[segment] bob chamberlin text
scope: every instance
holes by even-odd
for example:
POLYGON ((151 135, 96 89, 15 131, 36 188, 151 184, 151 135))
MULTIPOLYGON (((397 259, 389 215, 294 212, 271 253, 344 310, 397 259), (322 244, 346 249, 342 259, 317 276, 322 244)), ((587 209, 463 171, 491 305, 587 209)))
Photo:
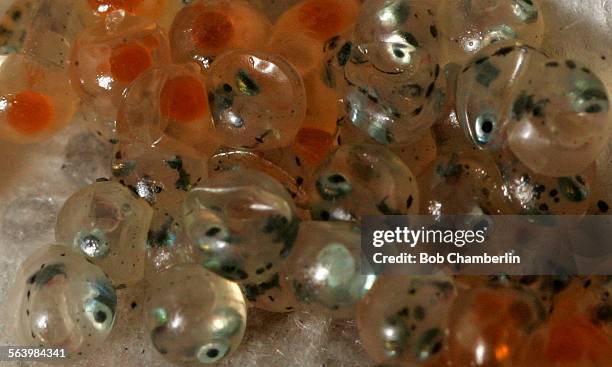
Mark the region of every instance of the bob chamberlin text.
POLYGON ((424 253, 414 254, 403 253, 398 255, 390 256, 378 252, 373 254, 372 259, 374 263, 379 264, 460 264, 521 264, 521 257, 510 252, 500 255, 491 255, 484 253, 481 255, 464 255, 457 253, 449 253, 444 256, 439 253, 433 254, 424 253))

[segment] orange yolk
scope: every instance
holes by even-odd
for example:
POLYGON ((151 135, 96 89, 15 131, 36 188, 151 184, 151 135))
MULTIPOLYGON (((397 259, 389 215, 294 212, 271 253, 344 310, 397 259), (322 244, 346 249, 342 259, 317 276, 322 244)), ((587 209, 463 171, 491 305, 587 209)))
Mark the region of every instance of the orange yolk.
POLYGON ((204 116, 208 109, 208 104, 207 95, 200 80, 190 76, 179 76, 167 80, 162 88, 160 96, 160 107, 162 115, 167 118, 183 123, 188 123, 204 116))
POLYGON ((35 134, 46 129, 52 124, 54 116, 54 105, 49 97, 40 93, 32 91, 24 91, 17 94, 14 98, 8 109, 7 117, 9 125, 22 134, 35 134))
POLYGON ((323 160, 333 144, 333 136, 327 132, 318 129, 308 128, 303 128, 299 130, 295 140, 295 148, 298 154, 304 154, 304 158, 307 159, 309 164, 318 164, 323 160))
POLYGON ((144 47, 136 43, 132 42, 128 43, 122 44, 114 49, 109 60, 111 73, 114 78, 120 82, 128 84, 135 80, 138 76, 152 65, 152 57, 149 51, 144 47))
POLYGON ((546 351, 546 355, 551 361, 558 362, 574 362, 585 360, 596 361, 610 355, 612 344, 607 338, 602 329, 585 317, 581 315, 553 315, 550 322, 552 323, 549 333, 549 339, 546 351))
POLYGON ((201 8, 200 13, 194 21, 193 24, 192 38, 195 43, 200 49, 205 50, 215 51, 220 49, 227 45, 234 35, 234 28, 230 17, 223 13, 218 11, 208 10, 202 10, 201 8))
POLYGON ((89 0, 90 6, 96 11, 103 14, 105 13, 109 13, 116 10, 124 10, 131 13, 136 13, 136 11, 142 4, 144 0, 89 0))
POLYGON ((298 22, 307 29, 317 35, 321 41, 325 41, 341 32, 350 26, 350 24, 356 19, 358 9, 356 4, 348 4, 348 1, 331 0, 308 0, 299 8, 298 22))

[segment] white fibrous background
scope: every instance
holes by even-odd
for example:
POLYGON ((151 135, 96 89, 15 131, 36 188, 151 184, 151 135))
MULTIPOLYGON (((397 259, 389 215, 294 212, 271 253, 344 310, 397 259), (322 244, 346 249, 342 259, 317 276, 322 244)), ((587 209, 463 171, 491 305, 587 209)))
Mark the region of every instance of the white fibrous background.
MULTIPOLYGON (((110 176, 110 144, 101 142, 77 121, 47 141, 32 145, 23 146, 0 142, 0 312, 0 345, 14 345, 11 334, 8 317, 12 312, 6 302, 8 292, 18 268, 25 258, 40 247, 54 242, 54 230, 56 215, 66 199, 75 191, 99 178, 110 176)), ((286 314, 276 314, 250 309, 246 336, 238 350, 220 366, 336 367, 373 366, 361 348, 357 335, 357 327, 353 320, 333 322, 323 315, 302 311, 286 314)), ((552 57, 573 59, 587 65, 602 78, 610 91, 612 87, 612 0, 542 0, 547 30, 543 48, 552 57)), ((118 290, 119 304, 115 328, 106 343, 89 356, 74 362, 73 366, 170 366, 151 347, 143 322, 143 304, 144 286, 138 285, 118 290)), ((598 160, 600 179, 607 180, 603 186, 612 190, 612 143, 604 155, 598 160)), ((274 17, 288 4, 296 0, 251 0, 274 17)), ((0 10, 4 10, 12 0, 0 0, 0 10)), ((24 362, 5 365, 30 366, 24 362)))

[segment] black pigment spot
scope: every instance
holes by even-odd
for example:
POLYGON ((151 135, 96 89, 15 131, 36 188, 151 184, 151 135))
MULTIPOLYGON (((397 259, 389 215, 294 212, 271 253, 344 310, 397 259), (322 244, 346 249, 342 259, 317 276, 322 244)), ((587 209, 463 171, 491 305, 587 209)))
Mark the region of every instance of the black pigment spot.
POLYGON ((407 200, 406 202, 406 206, 408 209, 412 206, 413 202, 413 200, 414 200, 412 195, 410 195, 407 200))
POLYGON ((338 35, 336 35, 329 39, 324 45, 324 52, 328 50, 332 50, 336 48, 339 40, 340 40, 340 36, 338 35))
POLYGON ((514 46, 509 46, 501 48, 500 49, 496 51, 493 55, 496 56, 505 56, 512 52, 514 50, 514 46))
POLYGON ((266 293, 269 289, 280 288, 279 277, 278 273, 275 274, 267 281, 256 284, 244 284, 244 292, 245 296, 249 301, 254 302, 256 301, 258 297, 266 293))
POLYGON ((284 257, 288 256, 297 236, 299 225, 299 219, 294 218, 290 221, 285 217, 281 215, 272 215, 267 218, 262 231, 267 234, 275 234, 274 242, 283 242, 283 246, 278 256, 284 257))
POLYGON ((210 237, 214 236, 220 232, 221 232, 221 229, 218 227, 212 227, 208 229, 205 234, 206 236, 210 237))
POLYGON ((433 91, 435 84, 433 81, 428 87, 426 92, 425 97, 428 98, 430 97, 433 91))
POLYGON ((159 230, 150 230, 148 234, 148 245, 151 247, 157 247, 170 246, 174 245, 176 238, 176 234, 172 232, 171 228, 174 222, 174 218, 169 215, 161 226, 160 226, 159 230))
POLYGON ((411 33, 407 32, 400 32, 401 35, 404 40, 411 45, 418 48, 419 47, 419 43, 415 36, 411 33))
POLYGON ((234 97, 233 88, 228 84, 224 84, 218 87, 215 91, 208 91, 208 96, 209 104, 211 105, 213 112, 218 113, 222 111, 226 110, 232 107, 234 101, 234 97))
POLYGON ((476 81, 485 87, 489 87, 494 80, 498 78, 501 72, 498 68, 488 61, 485 61, 476 65, 476 81))
POLYGON ((599 306, 596 312, 596 319, 602 322, 608 322, 606 323, 612 322, 612 305, 606 304, 599 306))
POLYGON ((340 66, 345 66, 349 60, 350 58, 352 47, 352 43, 350 42, 346 42, 342 47, 338 53, 337 58, 338 62, 340 66))
POLYGON ((377 204, 377 209, 384 215, 400 215, 403 214, 399 211, 391 208, 387 205, 386 201, 388 197, 386 197, 381 200, 381 202, 377 204))
POLYGON ((550 100, 545 98, 534 102, 534 95, 528 95, 525 91, 521 91, 521 92, 515 101, 512 108, 512 112, 515 119, 520 120, 526 113, 530 113, 537 117, 543 117, 545 114, 545 110, 546 106, 550 103, 550 100))
POLYGON ((480 58, 479 58, 475 60, 474 64, 477 65, 479 65, 483 63, 489 59, 489 56, 485 56, 480 58))
POLYGON ((603 200, 599 200, 597 203, 597 206, 600 212, 605 213, 607 213, 609 209, 609 208, 608 204, 604 201, 603 200))
POLYGON ((184 191, 189 191, 193 185, 190 182, 191 177, 189 173, 184 169, 183 164, 183 159, 179 156, 175 156, 170 159, 164 162, 172 169, 176 170, 179 176, 175 184, 176 189, 184 191))
POLYGON ((56 276, 61 275, 66 277, 65 266, 63 263, 57 263, 45 265, 37 272, 29 278, 29 284, 35 284, 39 287, 43 286, 53 279, 56 276))
POLYGON ((436 26, 434 25, 436 24, 432 24, 430 27, 430 34, 431 34, 433 38, 437 38, 438 34, 438 31, 436 26))

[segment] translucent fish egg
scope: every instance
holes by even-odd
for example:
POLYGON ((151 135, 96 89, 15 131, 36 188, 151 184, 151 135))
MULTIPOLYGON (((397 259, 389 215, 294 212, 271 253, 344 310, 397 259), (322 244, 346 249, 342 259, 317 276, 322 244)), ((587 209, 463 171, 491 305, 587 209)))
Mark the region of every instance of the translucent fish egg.
POLYGON ((288 256, 296 238, 299 225, 291 199, 280 183, 262 173, 247 169, 238 169, 219 173, 189 193, 183 205, 184 222, 187 234, 193 246, 197 248, 198 262, 206 268, 226 278, 250 286, 269 281, 278 275, 279 266, 288 256))
POLYGON ((490 44, 504 40, 519 39, 530 45, 537 47, 542 43, 544 32, 544 22, 540 1, 526 0, 452 0, 440 2, 437 11, 437 26, 441 35, 444 56, 446 61, 462 65, 475 53, 490 44))
POLYGON ((266 16, 250 5, 246 0, 198 0, 185 7, 179 12, 174 20, 170 33, 171 44, 173 52, 173 61, 178 62, 196 61, 204 69, 208 69, 219 55, 225 52, 238 49, 263 49, 267 42, 271 31, 270 23, 266 16))
POLYGON ((206 162, 198 152, 184 145, 170 139, 165 138, 153 147, 134 142, 122 141, 117 145, 112 164, 113 179, 125 185, 146 201, 150 203, 154 210, 147 243, 147 260, 145 266, 145 275, 161 271, 173 265, 181 263, 193 263, 195 254, 184 232, 181 220, 181 204, 189 191, 207 178, 207 171, 206 162))
POLYGON ((185 64, 181 65, 168 65, 157 68, 153 68, 134 81, 125 93, 125 97, 119 110, 117 125, 119 135, 148 144, 153 144, 167 136, 208 154, 212 153, 217 146, 207 139, 212 127, 212 119, 210 113, 207 94, 204 83, 204 79, 194 64, 185 64))
POLYGON ((113 125, 116 120, 118 107, 122 101, 127 87, 142 74, 151 68, 168 63, 170 59, 170 54, 167 37, 163 31, 152 21, 141 18, 127 16, 110 25, 108 21, 100 21, 83 32, 76 41, 72 51, 70 71, 72 81, 72 85, 81 97, 86 114, 93 115, 92 119, 97 121, 101 124, 113 125))
POLYGON ((363 215, 392 215, 413 214, 418 212, 419 204, 419 192, 417 182, 410 169, 396 156, 386 148, 378 145, 362 144, 358 145, 343 145, 331 154, 317 170, 312 181, 309 185, 309 192, 311 199, 311 211, 314 218, 320 220, 333 220, 356 221, 363 215))
POLYGON ((77 357, 97 347, 107 338, 113 327, 117 302, 115 291, 109 280, 99 268, 64 246, 52 245, 40 249, 25 260, 16 276, 11 296, 12 309, 15 313, 16 330, 13 342, 25 345, 40 347, 66 348, 67 354, 72 357, 77 357))
POLYGON ((402 363, 408 365, 422 365, 438 356, 445 348, 447 331, 448 313, 457 293, 452 279, 445 276, 383 276, 378 279, 372 289, 359 304, 357 310, 357 317, 360 339, 369 355, 379 363, 388 362, 402 363))
POLYGON ((71 49, 74 45, 75 41, 82 31, 93 24, 97 20, 86 1, 82 0, 38 0, 32 9, 31 20, 26 26, 19 41, 23 53, 67 69, 70 63, 71 49))
POLYGON ((458 76, 457 87, 461 92, 457 94, 456 104, 458 117, 468 136, 479 148, 497 151, 507 145, 521 161, 536 173, 556 177, 571 175, 586 169, 604 149, 612 124, 608 114, 609 98, 601 81, 588 69, 571 60, 560 61, 549 58, 537 50, 514 41, 503 41, 483 49, 465 67, 458 76))
POLYGON ((73 194, 66 202, 59 213, 56 228, 56 238, 57 242, 68 246, 103 269, 115 284, 135 283, 143 278, 144 272, 146 242, 152 215, 152 208, 143 200, 139 200, 134 193, 127 188, 116 182, 97 182, 73 194))
POLYGON ((350 317, 355 311, 356 304, 370 291, 376 279, 376 275, 366 274, 366 270, 362 268, 361 255, 361 242, 360 231, 352 223, 307 221, 301 224, 295 246, 285 264, 286 271, 286 282, 291 285, 295 296, 303 306, 324 311, 338 318, 350 317))
POLYGON ((338 44, 332 52, 333 59, 328 62, 328 68, 341 69, 340 77, 334 77, 334 83, 344 101, 348 120, 379 142, 383 144, 406 144, 415 142, 422 137, 441 114, 444 92, 444 76, 439 62, 437 33, 431 31, 434 21, 429 4, 421 1, 413 2, 402 0, 386 1, 367 1, 363 6, 355 28, 352 40, 338 44))
POLYGON ((214 274, 199 266, 194 264, 176 266, 161 273, 150 281, 145 299, 146 326, 153 346, 166 360, 179 365, 210 364, 222 360, 236 350, 244 335, 247 315, 245 301, 238 285, 214 274))
POLYGON ((608 142, 612 127, 609 96, 603 83, 590 69, 571 60, 550 60, 542 67, 525 70, 524 83, 532 87, 518 93, 514 100, 513 107, 514 126, 508 131, 508 145, 517 157, 535 172, 551 176, 562 176, 583 171, 593 163, 608 142))
MULTIPOLYGON (((473 141, 475 145, 487 150, 499 150, 506 142, 506 130, 511 124, 511 106, 508 101, 513 99, 521 85, 521 74, 515 74, 515 67, 524 68, 527 64, 526 59, 533 59, 539 62, 546 60, 546 56, 533 48, 519 44, 513 41, 508 41, 495 44, 481 51, 471 59, 460 72, 457 78, 457 90, 462 92, 456 94, 456 109, 459 120, 469 138, 473 141)), ((544 103, 533 100, 530 109, 538 111, 538 105, 544 103)))
POLYGON ((65 126, 70 122, 77 107, 78 99, 70 87, 67 74, 63 69, 53 64, 22 54, 11 54, 0 66, 0 138, 19 143, 28 143, 44 139, 65 126))
POLYGON ((208 74, 207 86, 214 125, 215 134, 222 143, 230 147, 243 147, 253 149, 267 149, 288 146, 295 137, 304 119, 306 108, 306 101, 304 85, 300 76, 288 62, 276 55, 259 52, 235 51, 219 57, 208 74))

